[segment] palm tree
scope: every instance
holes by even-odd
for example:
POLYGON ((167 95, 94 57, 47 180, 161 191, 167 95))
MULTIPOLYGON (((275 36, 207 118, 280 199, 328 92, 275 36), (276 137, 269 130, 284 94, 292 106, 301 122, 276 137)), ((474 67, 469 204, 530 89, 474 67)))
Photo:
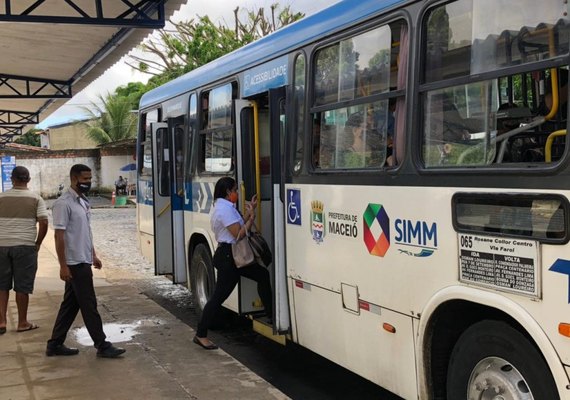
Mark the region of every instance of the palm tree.
POLYGON ((89 121, 80 123, 87 128, 87 133, 88 137, 98 144, 102 144, 114 142, 125 139, 136 137, 137 122, 137 118, 131 109, 131 103, 127 97, 121 96, 114 94, 107 94, 107 96, 99 95, 98 97, 101 104, 95 102, 91 102, 91 107, 82 107, 85 112, 91 117, 89 121))

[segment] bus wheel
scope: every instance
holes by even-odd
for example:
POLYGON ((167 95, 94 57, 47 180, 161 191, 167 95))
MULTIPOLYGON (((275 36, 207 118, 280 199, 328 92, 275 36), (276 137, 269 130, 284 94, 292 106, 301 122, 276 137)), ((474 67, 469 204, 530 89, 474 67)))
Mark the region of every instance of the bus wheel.
POLYGON ((524 335, 506 323, 499 321, 482 321, 471 326, 461 335, 452 352, 450 359, 447 377, 447 399, 519 399, 524 400, 559 399, 554 380, 545 361, 537 350, 524 335))
POLYGON ((198 309, 201 314, 207 302, 213 293, 215 285, 215 279, 211 256, 208 247, 203 244, 198 244, 193 252, 190 269, 191 289, 198 309))

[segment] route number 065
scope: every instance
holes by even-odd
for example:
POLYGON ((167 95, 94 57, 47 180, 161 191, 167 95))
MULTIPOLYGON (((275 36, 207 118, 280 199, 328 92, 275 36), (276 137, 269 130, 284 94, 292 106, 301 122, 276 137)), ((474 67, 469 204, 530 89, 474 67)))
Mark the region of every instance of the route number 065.
POLYGON ((464 236, 462 235, 460 240, 461 244, 461 247, 468 248, 472 248, 473 246, 473 241, 471 236, 464 236))

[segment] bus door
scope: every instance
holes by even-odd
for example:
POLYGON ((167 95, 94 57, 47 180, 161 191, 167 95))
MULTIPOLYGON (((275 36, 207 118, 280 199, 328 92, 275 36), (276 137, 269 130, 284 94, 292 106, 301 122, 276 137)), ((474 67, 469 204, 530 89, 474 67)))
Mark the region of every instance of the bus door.
POLYGON ((170 132, 170 156, 171 178, 170 208, 172 231, 172 239, 169 250, 173 256, 173 282, 186 284, 187 280, 186 255, 186 249, 184 235, 184 212, 183 208, 184 202, 184 143, 185 129, 184 116, 168 119, 168 128, 170 132))
POLYGON ((173 270, 172 231, 171 194, 171 168, 170 164, 171 156, 170 148, 171 136, 169 133, 168 124, 164 123, 151 123, 153 146, 153 186, 154 208, 153 212, 154 216, 155 273, 158 275, 173 274, 173 270))
POLYGON ((274 304, 274 332, 279 333, 287 333, 290 329, 290 317, 288 304, 287 275, 285 253, 285 228, 284 205, 284 194, 285 172, 284 168, 285 156, 286 108, 286 101, 285 88, 270 89, 269 96, 271 158, 271 211, 273 251, 273 280, 274 304))
MULTIPOLYGON (((245 212, 245 200, 249 200, 257 192, 255 167, 254 136, 255 122, 254 117, 257 113, 257 103, 252 101, 242 100, 235 100, 234 106, 236 117, 236 155, 237 177, 239 196, 238 206, 241 213, 245 212)), ((247 278, 242 277, 239 282, 237 294, 239 307, 238 312, 241 314, 252 314, 263 310, 257 291, 257 286, 255 282, 247 278)), ((258 208, 262 209, 261 195, 258 193, 258 208)), ((257 222, 259 222, 259 213, 258 218, 257 222)))
MULTIPOLYGON (((282 174, 285 112, 285 90, 281 88, 267 92, 253 101, 236 101, 237 178, 240 186, 240 207, 244 208, 242 201, 250 199, 256 192, 258 196, 258 210, 256 224, 272 249, 274 261, 269 267, 274 295, 275 331, 284 332, 289 329, 289 316, 287 302, 286 277, 284 264, 283 185, 282 174)), ((241 279, 239 291, 240 313, 252 313, 262 310, 256 286, 251 280, 241 279)))
POLYGON ((184 117, 170 118, 167 123, 160 123, 152 124, 153 133, 154 163, 155 168, 153 172, 154 190, 155 259, 155 274, 168 274, 172 275, 174 283, 186 283, 186 275, 183 214, 184 184, 183 166, 184 160, 184 117))

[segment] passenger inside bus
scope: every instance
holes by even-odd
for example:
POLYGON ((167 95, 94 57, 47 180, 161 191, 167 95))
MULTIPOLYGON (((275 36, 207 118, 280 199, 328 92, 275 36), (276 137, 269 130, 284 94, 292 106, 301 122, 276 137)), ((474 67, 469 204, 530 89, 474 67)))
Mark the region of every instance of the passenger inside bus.
POLYGON ((345 124, 343 135, 344 143, 343 149, 344 148, 342 160, 342 167, 347 168, 356 168, 365 166, 364 153, 366 150, 366 143, 364 142, 363 133, 365 129, 365 124, 363 116, 359 113, 353 113, 348 119, 345 124))
MULTIPOLYGON (((388 108, 387 112, 382 112, 385 110, 376 110, 372 115, 368 115, 374 120, 368 120, 367 125, 367 131, 375 132, 380 142, 386 142, 386 166, 393 166, 393 155, 392 157, 393 150, 394 136, 396 120, 395 115, 397 98, 390 98, 388 102, 388 108)), ((382 151, 383 149, 379 147, 378 151, 382 151)), ((383 143, 379 144, 383 146, 383 143)))
POLYGON ((320 142, 318 158, 318 167, 323 169, 334 168, 335 166, 335 151, 333 131, 332 127, 328 125, 321 125, 319 136, 320 138, 320 142))
POLYGON ((378 140, 379 135, 375 135, 372 131, 367 132, 367 125, 362 112, 357 112, 350 115, 345 124, 343 136, 345 143, 345 150, 343 154, 341 167, 346 168, 361 168, 379 166, 380 162, 379 155, 379 145, 373 147, 370 142, 374 142, 374 138, 378 140))
MULTIPOLYGON (((567 111, 568 89, 568 70, 564 69, 558 69, 558 88, 559 86, 558 95, 558 114, 562 120, 566 120, 567 115, 567 111)), ((543 115, 547 115, 551 110, 553 106, 553 102, 552 85, 551 77, 549 77, 546 82, 545 87, 545 94, 543 103, 541 104, 540 113, 543 115)))

